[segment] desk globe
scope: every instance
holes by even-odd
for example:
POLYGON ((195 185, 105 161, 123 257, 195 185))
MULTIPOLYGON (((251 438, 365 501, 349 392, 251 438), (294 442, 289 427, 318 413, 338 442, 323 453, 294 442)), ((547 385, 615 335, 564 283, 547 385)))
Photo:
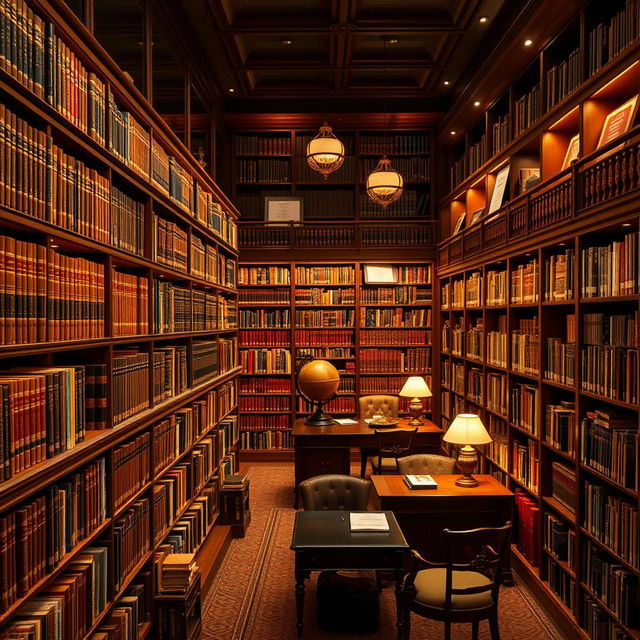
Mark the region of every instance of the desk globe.
POLYGON ((304 423, 313 426, 324 426, 334 423, 333 418, 328 414, 323 412, 322 408, 325 403, 335 396, 339 386, 340 378, 338 371, 330 362, 323 360, 313 360, 303 365, 298 372, 297 381, 299 393, 309 401, 316 404, 316 408, 312 415, 304 423))

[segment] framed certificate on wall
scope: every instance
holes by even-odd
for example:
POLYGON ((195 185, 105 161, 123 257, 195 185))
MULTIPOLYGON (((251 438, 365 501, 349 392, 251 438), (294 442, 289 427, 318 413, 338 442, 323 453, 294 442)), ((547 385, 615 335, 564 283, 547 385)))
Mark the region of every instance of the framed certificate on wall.
POLYGON ((636 111, 638 100, 638 94, 608 114, 605 119, 597 146, 598 149, 626 133, 632 126, 636 111))
POLYGON ((296 197, 283 196, 279 197, 265 197, 265 222, 279 222, 283 223, 292 222, 301 222, 303 218, 303 197, 296 197))

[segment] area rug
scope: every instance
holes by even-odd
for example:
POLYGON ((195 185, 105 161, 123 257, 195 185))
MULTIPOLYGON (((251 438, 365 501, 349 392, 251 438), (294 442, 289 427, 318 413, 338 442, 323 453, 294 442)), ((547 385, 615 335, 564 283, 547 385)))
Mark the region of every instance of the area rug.
MULTIPOLYGON (((295 634, 294 555, 290 547, 295 512, 292 507, 293 470, 291 466, 253 466, 249 471, 252 520, 245 538, 233 541, 206 597, 203 607, 203 640, 294 640, 295 634)), ((502 640, 562 640, 563 636, 557 631, 525 587, 516 579, 516 586, 502 589, 500 597, 499 625, 502 640)), ((305 603, 304 636, 306 640, 337 639, 366 640, 391 640, 396 637, 395 597, 392 588, 383 589, 380 601, 380 629, 376 634, 364 635, 321 632, 317 628, 315 616, 315 575, 307 584, 305 603)), ((412 639, 443 638, 443 624, 412 615, 412 639)), ((466 640, 471 637, 470 625, 453 625, 452 640, 466 640)), ((480 640, 490 640, 487 622, 480 625, 480 640)))

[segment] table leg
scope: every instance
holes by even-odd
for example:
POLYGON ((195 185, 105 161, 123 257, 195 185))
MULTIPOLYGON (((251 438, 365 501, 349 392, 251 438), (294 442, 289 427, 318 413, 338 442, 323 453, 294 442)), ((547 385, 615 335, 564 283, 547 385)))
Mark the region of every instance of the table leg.
POLYGON ((305 590, 305 580, 308 574, 304 571, 296 570, 295 573, 296 584, 295 591, 296 602, 297 622, 297 636, 298 638, 302 637, 303 629, 304 600, 305 590))
POLYGON ((403 613, 402 590, 404 571, 394 571, 396 584, 395 591, 396 604, 398 640, 404 640, 404 617, 403 613))

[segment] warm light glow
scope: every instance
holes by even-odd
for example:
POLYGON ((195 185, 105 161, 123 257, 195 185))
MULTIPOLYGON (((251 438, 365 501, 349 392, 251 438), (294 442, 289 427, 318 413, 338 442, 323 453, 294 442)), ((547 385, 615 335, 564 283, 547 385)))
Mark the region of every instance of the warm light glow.
POLYGON ((392 38, 388 40, 388 43, 393 45, 398 44, 398 39, 396 38, 392 38))
POLYGON ((432 397, 432 392, 422 376, 410 376, 405 383, 400 392, 399 395, 404 397, 421 398, 432 397))
POLYGON ((492 440, 479 416, 475 414, 458 414, 453 421, 443 436, 443 440, 452 444, 467 445, 481 445, 490 443, 492 440))
POLYGON ((390 160, 384 156, 373 171, 368 175, 366 186, 366 190, 369 197, 372 201, 385 207, 399 199, 403 192, 403 179, 401 175, 392 168, 390 160))
POLYGON ((344 159, 344 145, 336 137, 333 133, 331 127, 325 122, 316 137, 307 144, 306 157, 308 165, 314 170, 322 174, 325 180, 328 175, 342 166, 344 159))
POLYGON ((488 22, 488 16, 484 15, 479 17, 479 22, 483 24, 487 22, 488 22))
POLYGON ((479 102, 481 101, 475 101, 474 104, 475 107, 479 107, 481 103, 479 102))
POLYGON ((622 227, 630 227, 631 225, 631 223, 624 223, 623 222, 622 227))
POLYGON ((524 41, 524 46, 531 46, 533 43, 534 42, 530 39, 528 39, 524 41))
POLYGON ((234 88, 230 88, 229 87, 228 92, 232 93, 236 90, 234 88))
POLYGON ((452 135, 452 136, 456 134, 456 131, 452 130, 451 132, 450 130, 450 135, 452 135))
POLYGON ((290 45, 294 42, 292 40, 288 39, 283 39, 282 42, 283 45, 290 45))
POLYGON ((446 86, 448 86, 452 83, 450 81, 446 80, 442 83, 446 86))

